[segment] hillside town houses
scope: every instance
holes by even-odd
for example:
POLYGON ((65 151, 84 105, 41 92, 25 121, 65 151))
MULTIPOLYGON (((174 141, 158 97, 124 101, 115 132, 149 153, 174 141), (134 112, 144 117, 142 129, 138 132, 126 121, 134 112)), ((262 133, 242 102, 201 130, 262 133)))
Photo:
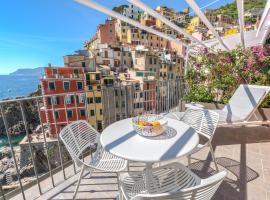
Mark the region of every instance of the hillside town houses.
MULTIPOLYGON (((42 94, 44 97, 41 112, 42 122, 48 125, 49 129, 50 135, 55 137, 66 124, 72 121, 81 119, 88 120, 91 125, 100 131, 104 129, 105 125, 117 120, 135 115, 139 115, 148 112, 161 112, 165 110, 161 103, 157 103, 157 101, 169 101, 173 102, 173 99, 163 99, 169 97, 164 93, 157 93, 156 87, 163 88, 165 93, 168 89, 166 85, 162 85, 162 80, 171 81, 183 79, 184 71, 186 50, 183 45, 174 43, 158 36, 147 32, 114 18, 109 18, 104 23, 99 25, 95 34, 89 40, 84 43, 85 49, 76 51, 73 55, 68 55, 64 56, 64 67, 57 67, 49 66, 45 68, 45 74, 40 83, 42 94), (51 94, 57 95, 52 99, 45 96, 51 94), (113 104, 109 103, 113 100, 113 104)), ((205 26, 197 16, 191 16, 188 8, 178 12, 173 9, 159 5, 155 10, 200 40, 204 40, 212 38, 212 33, 207 30, 205 26)), ((150 26, 175 38, 185 39, 183 36, 163 23, 158 19, 153 18, 151 15, 132 5, 128 5, 116 10, 122 14, 147 26, 150 26)), ((231 17, 207 11, 206 16, 215 27, 221 35, 228 35, 237 33, 236 22, 231 17)), ((255 13, 251 13, 249 17, 257 17, 255 13)), ((171 91, 176 88, 170 88, 171 91)))

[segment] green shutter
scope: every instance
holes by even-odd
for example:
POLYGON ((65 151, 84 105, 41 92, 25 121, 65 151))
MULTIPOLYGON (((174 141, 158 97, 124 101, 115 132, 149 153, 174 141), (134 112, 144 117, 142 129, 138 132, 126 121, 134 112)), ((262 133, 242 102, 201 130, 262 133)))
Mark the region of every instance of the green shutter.
POLYGON ((78 90, 82 90, 83 89, 82 86, 82 82, 77 82, 77 88, 78 90))
POLYGON ((55 90, 55 83, 53 82, 49 82, 49 84, 48 85, 50 90, 55 90))
POLYGON ((68 82, 64 82, 64 90, 69 90, 70 88, 70 83, 68 82))
POLYGON ((85 110, 83 109, 80 110, 80 115, 81 117, 85 117, 85 110))

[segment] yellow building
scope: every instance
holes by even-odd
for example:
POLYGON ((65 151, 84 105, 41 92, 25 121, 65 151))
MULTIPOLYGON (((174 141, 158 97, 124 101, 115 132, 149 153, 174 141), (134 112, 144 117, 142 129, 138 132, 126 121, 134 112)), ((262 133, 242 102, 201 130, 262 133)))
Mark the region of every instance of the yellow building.
MULTIPOLYGON (((156 9, 156 11, 163 15, 164 16, 168 19, 171 20, 173 19, 175 14, 175 10, 164 6, 158 6, 156 9)), ((162 20, 156 19, 156 20, 156 27, 161 29, 166 28, 168 27, 161 21, 162 20)))
POLYGON ((190 22, 187 28, 186 27, 186 32, 191 33, 193 33, 198 26, 199 26, 201 22, 200 18, 196 16, 197 17, 193 17, 190 22))
POLYGON ((233 29, 229 29, 224 32, 224 36, 228 36, 233 35, 239 33, 239 30, 236 28, 231 28, 233 29))
POLYGON ((140 33, 139 29, 134 27, 131 27, 127 29, 127 43, 133 45, 139 45, 140 43, 140 33))
POLYGON ((95 72, 89 72, 85 74, 86 83, 85 87, 87 102, 88 120, 90 124, 98 130, 101 131, 104 127, 104 119, 105 117, 103 111, 104 106, 102 88, 109 87, 113 86, 114 82, 114 77, 111 75, 104 75, 99 71, 95 72))
POLYGON ((101 78, 101 73, 99 72, 89 72, 85 74, 86 83, 85 87, 87 102, 88 120, 90 124, 98 130, 102 130, 103 128, 103 116, 102 103, 101 78))

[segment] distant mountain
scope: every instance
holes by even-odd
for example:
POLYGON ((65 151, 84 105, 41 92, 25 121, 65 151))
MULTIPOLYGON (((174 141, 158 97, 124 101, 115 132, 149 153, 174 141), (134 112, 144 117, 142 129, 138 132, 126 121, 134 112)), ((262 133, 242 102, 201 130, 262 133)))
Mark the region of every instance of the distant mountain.
POLYGON ((41 76, 43 73, 44 68, 43 67, 39 67, 37 68, 25 68, 19 69, 14 72, 13 72, 8 75, 17 76, 41 76))

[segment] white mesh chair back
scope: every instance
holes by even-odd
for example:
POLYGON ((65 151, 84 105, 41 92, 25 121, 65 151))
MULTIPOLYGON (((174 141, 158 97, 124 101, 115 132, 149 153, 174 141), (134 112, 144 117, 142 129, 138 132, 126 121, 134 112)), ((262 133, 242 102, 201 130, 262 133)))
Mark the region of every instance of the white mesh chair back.
POLYGON ((201 115, 203 115, 200 127, 199 128, 198 133, 210 139, 212 138, 215 132, 216 128, 218 124, 219 118, 219 114, 213 111, 205 109, 203 109, 200 111, 204 114, 201 115))
POLYGON ((84 150, 85 150, 89 147, 96 144, 96 142, 99 146, 99 134, 94 128, 90 126, 88 122, 82 120, 78 120, 80 121, 73 122, 62 129, 60 133, 60 137, 71 156, 77 163, 77 165, 79 160, 80 162, 80 157, 84 150))
POLYGON ((181 121, 182 121, 187 124, 193 128, 197 131, 199 130, 202 122, 203 114, 202 110, 200 109, 190 109, 192 108, 188 109, 184 112, 183 118, 182 116, 181 121))
POLYGON ((230 99, 228 103, 223 109, 223 111, 227 112, 239 118, 244 121, 244 120, 248 120, 252 114, 255 110, 261 103, 270 90, 270 87, 268 86, 245 85, 240 85, 233 95, 230 99))
POLYGON ((200 184, 192 187, 185 187, 185 182, 182 182, 182 189, 181 187, 172 189, 171 191, 168 187, 168 191, 163 193, 157 194, 141 194, 131 199, 134 200, 151 200, 149 199, 158 200, 162 200, 166 199, 171 200, 211 200, 213 196, 226 176, 227 172, 226 174, 225 170, 206 179, 202 179, 200 184))
POLYGON ((205 109, 188 109, 184 114, 182 120, 180 120, 187 124, 193 128, 200 134, 208 138, 208 139, 212 138, 217 126, 219 118, 219 114, 213 111, 205 109))

